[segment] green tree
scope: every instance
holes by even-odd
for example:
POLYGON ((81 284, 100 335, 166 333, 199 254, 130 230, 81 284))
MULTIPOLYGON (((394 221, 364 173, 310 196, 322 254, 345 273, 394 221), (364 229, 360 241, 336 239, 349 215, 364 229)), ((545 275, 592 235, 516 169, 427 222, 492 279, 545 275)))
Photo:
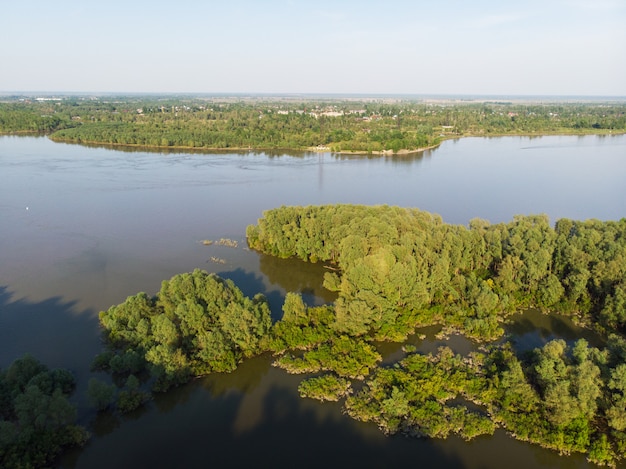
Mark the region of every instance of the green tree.
POLYGON ((87 397, 90 403, 96 410, 101 411, 105 410, 113 403, 115 396, 116 388, 114 384, 108 384, 95 378, 91 378, 88 383, 87 397))

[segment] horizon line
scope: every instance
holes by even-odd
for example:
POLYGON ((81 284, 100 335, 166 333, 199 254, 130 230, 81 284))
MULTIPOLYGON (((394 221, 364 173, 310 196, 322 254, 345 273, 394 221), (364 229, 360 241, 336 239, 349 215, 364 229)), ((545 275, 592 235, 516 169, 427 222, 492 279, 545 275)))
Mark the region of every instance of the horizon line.
POLYGON ((32 90, 16 90, 8 91, 0 90, 0 97, 35 96, 113 96, 121 97, 144 96, 170 96, 203 97, 283 97, 287 98, 300 97, 367 98, 462 98, 488 98, 492 99, 499 98, 526 99, 530 98, 575 99, 598 100, 603 99, 626 100, 626 95, 572 94, 529 94, 483 93, 383 93, 369 92, 365 93, 357 92, 348 93, 336 92, 244 92, 240 91, 226 92, 187 92, 165 91, 58 91, 32 90))

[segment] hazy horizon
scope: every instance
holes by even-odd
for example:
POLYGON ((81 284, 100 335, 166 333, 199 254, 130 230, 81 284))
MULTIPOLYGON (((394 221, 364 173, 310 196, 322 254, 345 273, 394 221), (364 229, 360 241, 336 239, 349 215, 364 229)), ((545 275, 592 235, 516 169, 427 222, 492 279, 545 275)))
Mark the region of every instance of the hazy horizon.
POLYGON ((482 0, 472 2, 449 0, 438 2, 391 0, 384 3, 369 1, 232 0, 228 2, 146 0, 98 2, 26 0, 4 4, 0 21, 0 89, 1 93, 117 94, 336 95, 564 97, 626 97, 626 2, 618 0, 532 0, 519 4, 482 0))
POLYGON ((378 99, 464 101, 488 100, 496 102, 504 100, 513 102, 518 101, 546 100, 558 102, 579 101, 626 101, 626 95, 526 95, 484 94, 460 94, 452 93, 448 94, 408 93, 326 93, 304 92, 300 93, 262 92, 257 93, 253 92, 164 92, 108 91, 73 91, 69 90, 61 91, 33 90, 0 90, 0 97, 25 98, 34 98, 38 97, 52 99, 56 98, 83 97, 115 97, 128 98, 173 97, 206 99, 211 98, 231 98, 254 99, 271 98, 291 100, 306 99, 322 99, 369 100, 378 99))

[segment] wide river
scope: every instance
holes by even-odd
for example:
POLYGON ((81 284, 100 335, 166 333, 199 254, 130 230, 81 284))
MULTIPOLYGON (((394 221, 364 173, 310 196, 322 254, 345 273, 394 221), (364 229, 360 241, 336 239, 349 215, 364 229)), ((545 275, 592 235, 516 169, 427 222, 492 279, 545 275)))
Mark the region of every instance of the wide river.
MULTIPOLYGON (((0 137, 0 367, 4 368, 27 351, 51 367, 70 368, 79 382, 75 397, 81 421, 94 435, 87 447, 68 453, 60 462, 65 468, 254 466, 259 467, 381 467, 404 466, 476 468, 588 467, 582 456, 561 457, 552 452, 510 439, 503 431, 466 443, 457 438, 431 441, 385 436, 373 425, 358 423, 341 413, 341 404, 323 404, 299 398, 296 389, 301 378, 272 367, 270 357, 263 356, 246 362, 233 374, 209 376, 155 398, 145 409, 126 417, 95 416, 85 402, 90 360, 102 350, 96 314, 139 290, 155 294, 162 280, 198 267, 232 279, 249 297, 260 291, 269 298, 274 317, 278 319, 285 291, 300 291, 312 305, 333 301, 333 296, 320 286, 324 268, 291 260, 278 260, 246 250, 245 229, 269 209, 282 205, 340 203, 385 204, 415 207, 440 214, 445 222, 466 224, 475 216, 495 222, 509 221, 517 214, 547 214, 554 223, 558 218, 616 220, 626 216, 626 136, 544 137, 470 138, 444 142, 439 148, 416 155, 393 157, 338 156, 330 154, 226 154, 133 152, 54 143, 43 137, 0 137), (203 245, 202 240, 235 239, 239 247, 203 245)), ((535 347, 556 336, 572 340, 581 335, 595 339, 566 321, 527 312, 510 328, 519 347, 535 347)), ((411 339, 425 352, 443 344, 428 329, 426 339, 411 339)), ((399 358, 399 344, 382 347, 386 363, 399 358)), ((449 345, 463 353, 475 346, 458 336, 449 345)))

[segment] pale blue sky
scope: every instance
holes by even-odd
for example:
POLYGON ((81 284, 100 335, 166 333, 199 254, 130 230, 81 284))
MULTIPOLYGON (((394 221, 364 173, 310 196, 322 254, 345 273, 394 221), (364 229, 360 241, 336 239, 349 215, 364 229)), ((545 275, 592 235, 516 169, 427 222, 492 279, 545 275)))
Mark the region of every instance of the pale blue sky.
POLYGON ((0 91, 264 93, 449 94, 626 96, 626 0, 525 0, 520 2, 451 0, 428 1, 278 0, 274 1, 118 0, 98 1, 78 0, 0 0, 0 91))

